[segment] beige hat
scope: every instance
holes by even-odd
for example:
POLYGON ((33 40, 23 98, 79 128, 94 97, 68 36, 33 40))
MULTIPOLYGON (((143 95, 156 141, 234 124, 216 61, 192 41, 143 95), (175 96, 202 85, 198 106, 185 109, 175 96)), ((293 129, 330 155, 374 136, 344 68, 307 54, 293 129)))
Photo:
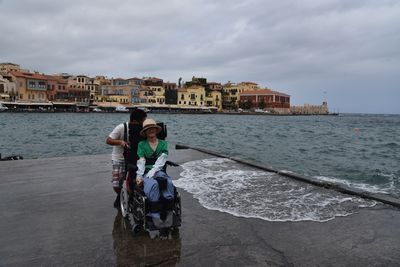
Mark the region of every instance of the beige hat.
POLYGON ((148 129, 152 128, 156 128, 157 130, 157 134, 162 130, 160 126, 159 127, 153 119, 147 119, 145 120, 144 120, 143 124, 143 128, 140 133, 141 136, 146 136, 146 133, 145 133, 148 129))

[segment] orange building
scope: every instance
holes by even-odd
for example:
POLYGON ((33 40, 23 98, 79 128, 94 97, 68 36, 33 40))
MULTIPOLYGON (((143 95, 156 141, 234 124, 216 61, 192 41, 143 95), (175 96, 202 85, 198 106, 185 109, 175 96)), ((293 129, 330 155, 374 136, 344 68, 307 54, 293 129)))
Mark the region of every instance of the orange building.
POLYGON ((48 102, 47 93, 48 83, 48 79, 45 75, 37 73, 23 72, 15 71, 11 71, 10 74, 15 78, 18 95, 16 99, 21 101, 40 102, 48 102))
POLYGON ((48 88, 47 94, 48 100, 52 101, 59 100, 67 100, 68 98, 68 81, 60 76, 57 76, 47 75, 47 90, 48 88))

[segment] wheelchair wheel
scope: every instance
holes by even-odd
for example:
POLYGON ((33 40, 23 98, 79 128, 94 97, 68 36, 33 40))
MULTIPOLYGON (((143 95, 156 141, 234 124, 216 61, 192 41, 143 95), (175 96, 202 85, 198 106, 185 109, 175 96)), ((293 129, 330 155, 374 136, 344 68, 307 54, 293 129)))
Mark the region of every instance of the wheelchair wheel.
POLYGON ((145 207, 145 198, 141 194, 136 191, 135 191, 133 195, 132 207, 133 227, 133 231, 137 233, 138 232, 144 229, 145 229, 145 212, 146 214, 145 207))
POLYGON ((124 218, 127 218, 129 211, 129 197, 125 183, 124 183, 120 193, 120 199, 121 213, 124 218))
POLYGON ((174 211, 176 215, 177 215, 180 220, 181 220, 182 215, 181 198, 179 193, 176 194, 175 202, 174 211))

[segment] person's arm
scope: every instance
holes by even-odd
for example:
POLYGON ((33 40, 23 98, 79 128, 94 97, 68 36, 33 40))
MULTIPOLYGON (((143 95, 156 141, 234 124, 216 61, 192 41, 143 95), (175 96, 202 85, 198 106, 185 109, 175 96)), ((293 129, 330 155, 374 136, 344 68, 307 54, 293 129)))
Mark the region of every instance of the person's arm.
POLYGON ((149 171, 147 175, 149 178, 153 178, 156 172, 162 170, 162 169, 166 163, 168 156, 168 154, 164 153, 162 153, 157 159, 151 170, 149 171))
POLYGON ((106 144, 108 144, 114 146, 120 146, 124 148, 127 148, 128 147, 128 143, 123 140, 114 139, 109 136, 108 136, 106 140, 106 144))
POLYGON ((138 168, 136 172, 136 182, 138 186, 141 186, 143 183, 143 177, 145 170, 145 158, 142 157, 138 159, 137 164, 137 168, 138 168))
POLYGON ((106 144, 108 144, 114 146, 120 146, 124 148, 128 147, 128 143, 123 140, 121 140, 123 135, 123 124, 121 124, 114 128, 114 129, 109 135, 106 140, 106 144))

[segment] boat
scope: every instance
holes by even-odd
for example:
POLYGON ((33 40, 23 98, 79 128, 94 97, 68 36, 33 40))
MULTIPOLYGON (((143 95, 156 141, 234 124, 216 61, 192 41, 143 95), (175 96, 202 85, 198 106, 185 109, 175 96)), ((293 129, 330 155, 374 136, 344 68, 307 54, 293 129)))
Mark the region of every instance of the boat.
POLYGON ((117 106, 115 109, 116 112, 129 112, 129 108, 128 110, 125 106, 117 106))
POLYGON ((3 103, 0 103, 0 112, 3 111, 9 110, 8 109, 8 107, 4 106, 3 103))
POLYGON ((140 109, 147 113, 151 112, 149 111, 151 110, 145 107, 138 107, 138 109, 140 109))

